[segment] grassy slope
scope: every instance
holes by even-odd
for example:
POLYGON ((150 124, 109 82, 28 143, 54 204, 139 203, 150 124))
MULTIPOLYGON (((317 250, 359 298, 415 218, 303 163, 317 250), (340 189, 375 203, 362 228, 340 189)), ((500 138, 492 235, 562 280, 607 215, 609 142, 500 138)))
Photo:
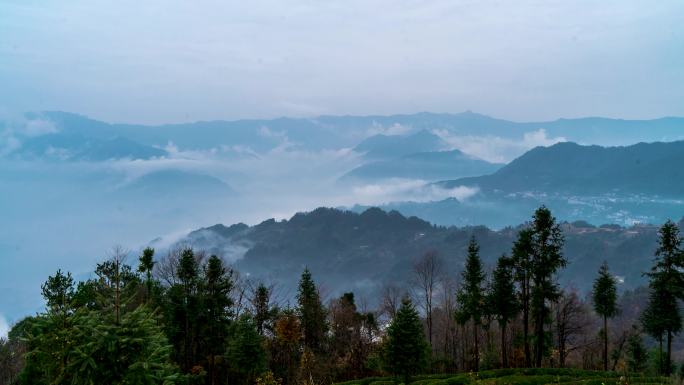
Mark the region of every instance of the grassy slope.
MULTIPOLYGON (((636 374, 632 376, 626 377, 620 373, 612 372, 590 371, 573 369, 502 369, 485 371, 476 373, 425 375, 415 376, 411 385, 548 385, 558 384, 569 385, 635 385, 670 384, 669 380, 664 377, 648 377, 636 374)), ((393 378, 387 377, 372 377, 344 382, 336 385, 395 385, 393 378)))

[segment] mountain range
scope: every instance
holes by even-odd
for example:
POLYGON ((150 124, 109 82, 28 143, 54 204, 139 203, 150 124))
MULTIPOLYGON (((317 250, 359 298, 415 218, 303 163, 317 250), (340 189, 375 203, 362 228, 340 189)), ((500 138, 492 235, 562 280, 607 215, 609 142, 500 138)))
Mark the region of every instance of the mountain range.
POLYGON ((549 193, 559 192, 585 195, 610 193, 619 194, 647 194, 675 198, 681 198, 684 192, 684 149, 684 141, 667 142, 639 143, 634 145, 614 147, 584 146, 569 142, 555 144, 551 146, 534 148, 490 175, 459 179, 440 183, 443 187, 466 186, 475 186, 486 191, 498 191, 509 193, 531 191, 549 193))
MULTIPOLYGON (((481 246, 481 254, 489 270, 500 255, 509 253, 518 231, 523 225, 495 231, 483 226, 449 227, 437 226, 416 217, 407 217, 395 211, 387 212, 377 208, 371 208, 359 213, 327 208, 319 208, 310 212, 296 214, 288 220, 276 221, 271 219, 254 226, 239 224, 227 226, 220 224, 193 231, 176 244, 188 245, 228 258, 241 273, 253 279, 272 281, 292 295, 297 280, 281 278, 298 276, 307 266, 331 296, 351 289, 373 303, 384 281, 410 282, 413 261, 428 250, 436 250, 445 263, 445 273, 457 279, 464 262, 470 237, 474 236, 481 246)), ((657 225, 643 225, 624 227, 617 225, 594 226, 582 221, 563 223, 562 228, 566 241, 564 253, 570 263, 560 276, 562 284, 586 291, 590 288, 595 272, 605 259, 611 267, 611 271, 618 276, 621 290, 635 288, 647 282, 642 273, 650 267, 656 247, 657 225)))

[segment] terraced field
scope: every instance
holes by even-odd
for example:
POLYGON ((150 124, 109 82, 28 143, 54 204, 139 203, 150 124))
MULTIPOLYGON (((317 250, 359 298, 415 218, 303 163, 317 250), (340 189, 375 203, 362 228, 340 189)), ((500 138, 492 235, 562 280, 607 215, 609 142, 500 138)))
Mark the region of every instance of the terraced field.
MULTIPOLYGON (((484 371, 476 373, 424 375, 414 376, 410 385, 552 385, 557 384, 570 385, 671 385, 672 381, 666 377, 651 377, 632 373, 628 374, 613 372, 592 371, 572 369, 504 369, 484 371)), ((344 382, 336 385, 396 385, 395 380, 391 377, 371 377, 362 379, 344 382)))

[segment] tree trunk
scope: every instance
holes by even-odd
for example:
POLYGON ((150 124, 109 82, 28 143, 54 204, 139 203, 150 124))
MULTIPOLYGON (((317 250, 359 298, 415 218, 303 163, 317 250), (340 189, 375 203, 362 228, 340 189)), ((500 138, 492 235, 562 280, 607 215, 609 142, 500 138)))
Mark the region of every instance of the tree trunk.
POLYGON ((542 363, 542 359, 544 347, 544 315, 543 309, 537 318, 535 327, 536 331, 535 352, 535 367, 540 368, 542 363))
POLYGON ((524 284, 525 286, 523 289, 523 331, 524 343, 525 363, 525 367, 531 367, 531 354, 529 340, 529 282, 524 284))
POLYGON ((607 317, 608 316, 604 315, 604 326, 603 330, 604 336, 604 371, 608 371, 608 336, 607 321, 607 317))
POLYGON ((501 350, 502 368, 507 368, 508 366, 508 361, 506 345, 506 324, 505 322, 501 324, 501 350))
POLYGON ((663 343, 662 338, 663 340, 662 333, 659 337, 659 373, 662 374, 663 372, 663 361, 662 357, 663 347, 663 343))
POLYGON ((665 372, 668 376, 672 373, 671 362, 672 339, 672 332, 668 329, 667 336, 667 354, 666 358, 667 360, 665 364, 665 372))
POLYGON ((478 330, 478 326, 474 321, 473 323, 474 345, 474 371, 477 372, 479 371, 479 351, 478 330))

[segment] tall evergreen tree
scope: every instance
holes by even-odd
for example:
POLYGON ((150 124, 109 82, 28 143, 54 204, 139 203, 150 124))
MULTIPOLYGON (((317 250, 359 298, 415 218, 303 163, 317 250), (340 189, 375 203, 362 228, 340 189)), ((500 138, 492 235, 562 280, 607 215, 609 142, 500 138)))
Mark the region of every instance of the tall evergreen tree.
POLYGON ((304 346, 316 353, 320 353, 324 346, 326 334, 328 330, 328 326, 326 318, 327 316, 326 310, 321 302, 319 293, 312 278, 310 271, 306 268, 303 272, 300 280, 297 298, 298 300, 298 307, 297 309, 303 334, 303 338, 304 346))
POLYGON ((195 332, 197 309, 197 286, 199 278, 198 264, 192 249, 188 248, 182 251, 179 262, 177 273, 182 293, 180 300, 180 322, 182 326, 182 333, 183 341, 182 345, 183 369, 188 372, 195 361, 193 345, 195 332))
POLYGON ((659 373, 664 372, 663 357, 663 336, 670 321, 667 316, 673 313, 666 308, 672 305, 674 298, 663 290, 662 286, 652 282, 650 286, 649 300, 646 307, 641 315, 641 321, 644 331, 658 341, 659 345, 658 354, 658 359, 659 363, 658 368, 659 373))
POLYGON ((508 367, 508 360, 506 342, 506 331, 508 323, 517 315, 520 309, 520 305, 515 292, 515 286, 513 274, 513 260, 503 255, 498 259, 496 268, 493 273, 492 283, 489 303, 491 304, 491 309, 499 324, 501 331, 501 364, 503 368, 508 367))
POLYGON ((250 299, 253 317, 257 330, 262 335, 266 335, 267 332, 273 333, 273 323, 279 310, 271 304, 272 289, 261 283, 260 283, 253 291, 250 299))
POLYGON ((595 312, 603 318, 603 328, 602 332, 604 349, 603 356, 604 371, 608 371, 608 325, 607 320, 617 314, 618 310, 617 305, 617 297, 616 280, 609 272, 607 262, 604 262, 599 269, 598 276, 593 285, 593 290, 592 297, 595 312))
POLYGON ((469 242, 465 268, 462 273, 462 279, 463 285, 457 297, 459 308, 457 318, 462 324, 472 320, 473 327, 474 351, 473 367, 475 371, 479 371, 479 330, 482 323, 482 317, 484 310, 485 295, 484 294, 484 286, 485 275, 479 253, 479 247, 473 235, 469 242))
POLYGON ((635 329, 628 338, 626 352, 626 360, 627 370, 631 372, 642 372, 645 368, 647 360, 647 351, 643 344, 643 340, 640 333, 635 329))
POLYGON ((560 227, 548 208, 543 206, 535 211, 532 224, 532 245, 531 274, 532 287, 531 294, 531 306, 535 321, 535 367, 541 367, 543 357, 546 353, 546 343, 545 326, 549 317, 549 309, 546 302, 558 300, 560 292, 556 279, 556 274, 560 268, 565 267, 567 262, 562 253, 564 238, 560 227))
POLYGON ((242 315, 233 327, 231 340, 228 346, 227 357, 235 371, 242 376, 241 383, 251 384, 253 380, 266 369, 266 353, 263 344, 263 338, 257 331, 253 320, 247 315, 242 315))
POLYGON ((645 319, 651 321, 644 324, 647 330, 656 330, 661 326, 667 340, 667 352, 663 369, 664 373, 668 375, 672 373, 671 361, 672 341, 673 337, 681 331, 682 323, 678 300, 684 299, 684 259, 681 248, 681 241, 678 226, 669 220, 659 229, 658 246, 655 253, 656 259, 649 275, 652 294, 649 306, 650 310, 657 313, 651 315, 646 314, 645 319))
POLYGON ((387 330, 387 338, 385 342, 383 353, 383 360, 386 369, 394 375, 403 379, 404 384, 409 384, 411 376, 424 370, 427 364, 428 351, 429 347, 425 337, 422 322, 415 308, 409 299, 405 298, 387 330))
POLYGON ((233 302, 230 293, 233 287, 232 275, 230 271, 224 267, 223 262, 219 257, 212 255, 204 267, 204 282, 202 286, 201 303, 202 316, 200 324, 201 332, 199 333, 203 341, 204 352, 203 356, 207 358, 208 364, 208 384, 214 385, 217 381, 216 359, 225 353, 225 343, 232 313, 231 309, 233 302))
POLYGON ((74 281, 69 271, 65 275, 61 270, 57 270, 54 276, 50 276, 45 283, 41 286, 42 296, 46 300, 48 311, 55 314, 58 314, 65 318, 72 308, 72 302, 74 295, 74 281))
POLYGON ((146 299, 148 303, 152 292, 152 271, 154 267, 155 263, 153 258, 155 252, 153 248, 148 247, 143 250, 143 252, 139 258, 139 263, 138 272, 145 274, 146 294, 146 299))
POLYGON ((531 286, 533 243, 532 245, 533 235, 533 230, 529 228, 520 231, 517 239, 514 244, 512 254, 512 260, 514 265, 515 277, 519 287, 519 297, 523 318, 523 340, 525 360, 525 367, 532 367, 529 332, 530 318, 531 286))

